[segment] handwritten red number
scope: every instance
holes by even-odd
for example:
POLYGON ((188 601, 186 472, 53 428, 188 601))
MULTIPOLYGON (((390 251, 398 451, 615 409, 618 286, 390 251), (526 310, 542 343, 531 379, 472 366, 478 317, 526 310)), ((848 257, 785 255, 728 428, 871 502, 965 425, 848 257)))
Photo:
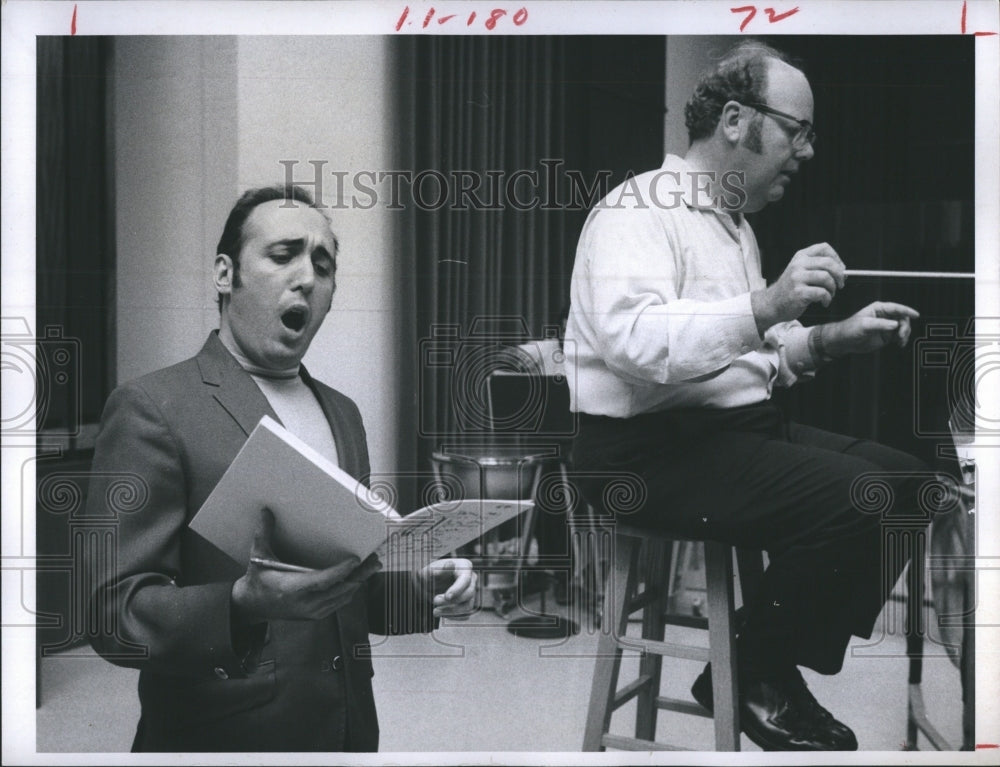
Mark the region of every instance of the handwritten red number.
POLYGON ((74 6, 71 23, 71 35, 75 35, 77 30, 77 8, 76 3, 74 6))
MULTIPOLYGON (((764 9, 767 15, 769 23, 776 23, 798 13, 799 8, 795 7, 791 10, 780 13, 774 8, 769 7, 764 9)), ((744 6, 740 7, 729 8, 732 13, 746 13, 747 15, 740 26, 740 31, 743 32, 755 16, 757 12, 757 6, 744 6)))
POLYGON ((730 8, 731 12, 736 13, 748 13, 748 15, 740 26, 740 32, 744 31, 746 27, 754 17, 756 14, 757 10, 755 6, 744 6, 746 7, 730 8))
POLYGON ((485 23, 486 30, 494 30, 500 18, 506 15, 507 11, 502 9, 494 9, 485 23))
MULTIPOLYGON (((496 29, 498 22, 504 17, 508 15, 508 10, 500 8, 494 8, 491 12, 484 25, 486 29, 491 31, 496 29)), ((517 26, 521 26, 526 23, 529 13, 527 7, 520 7, 512 16, 513 23, 517 26)), ((413 24, 409 21, 410 7, 406 4, 395 25, 395 31, 400 31, 404 25, 413 24)), ((425 30, 435 17, 436 11, 435 7, 430 7, 423 19, 421 25, 425 30)), ((437 17, 437 24, 442 25, 458 17, 457 13, 437 17)), ((750 15, 741 28, 745 27, 756 11, 755 7, 750 6, 742 9, 731 9, 735 11, 750 11, 750 15)), ((472 26, 477 18, 477 11, 471 11, 467 18, 465 26, 472 26)), ((72 24, 72 33, 75 34, 76 18, 76 10, 75 5, 72 24)))
POLYGON ((403 12, 400 17, 395 27, 396 31, 399 31, 408 15, 409 11, 409 7, 405 5, 403 12))
POLYGON ((774 23, 782 20, 798 12, 800 8, 796 7, 791 10, 784 13, 778 14, 774 8, 766 8, 765 12, 768 16, 769 23, 774 23))

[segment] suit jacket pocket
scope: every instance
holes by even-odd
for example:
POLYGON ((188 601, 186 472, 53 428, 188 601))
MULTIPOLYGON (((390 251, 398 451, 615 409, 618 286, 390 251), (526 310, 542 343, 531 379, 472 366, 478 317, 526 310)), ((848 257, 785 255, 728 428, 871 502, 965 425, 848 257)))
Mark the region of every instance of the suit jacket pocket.
POLYGON ((216 677, 196 680, 158 675, 140 678, 139 693, 145 719, 158 720, 161 726, 171 730, 203 725, 232 717, 265 705, 274 699, 276 692, 275 660, 262 660, 249 676, 224 679, 216 677))

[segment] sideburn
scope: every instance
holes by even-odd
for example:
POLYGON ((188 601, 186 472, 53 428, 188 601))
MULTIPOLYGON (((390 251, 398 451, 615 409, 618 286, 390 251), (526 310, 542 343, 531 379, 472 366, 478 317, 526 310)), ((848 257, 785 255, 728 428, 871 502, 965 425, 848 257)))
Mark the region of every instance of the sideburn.
POLYGON ((747 131, 743 141, 743 146, 750 151, 756 154, 763 154, 762 132, 763 120, 763 115, 757 114, 751 120, 748 125, 747 131))

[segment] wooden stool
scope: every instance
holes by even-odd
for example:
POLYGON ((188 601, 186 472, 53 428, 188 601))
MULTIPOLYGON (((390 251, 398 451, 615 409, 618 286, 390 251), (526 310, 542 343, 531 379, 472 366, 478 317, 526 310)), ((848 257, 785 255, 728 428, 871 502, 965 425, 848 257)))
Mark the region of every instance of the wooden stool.
MULTIPOLYGON (((625 750, 689 750, 684 747, 655 741, 657 712, 662 709, 705 717, 713 716, 696 702, 660 696, 662 656, 712 663, 715 743, 717 751, 740 751, 740 734, 735 644, 733 547, 721 543, 705 542, 705 555, 709 648, 664 642, 666 622, 705 628, 705 618, 673 619, 664 613, 668 597, 672 540, 651 531, 617 525, 615 532, 614 568, 605 591, 605 604, 583 746, 583 751, 602 751, 608 747, 625 750), (635 738, 609 733, 612 712, 633 698, 637 698, 635 738), (618 680, 623 648, 641 652, 639 678, 619 689, 618 680), (626 637, 630 614, 642 609, 642 637, 626 637), (640 580, 644 583, 644 590, 638 594, 640 580)), ((743 599, 755 590, 763 571, 760 553, 738 551, 743 599)))

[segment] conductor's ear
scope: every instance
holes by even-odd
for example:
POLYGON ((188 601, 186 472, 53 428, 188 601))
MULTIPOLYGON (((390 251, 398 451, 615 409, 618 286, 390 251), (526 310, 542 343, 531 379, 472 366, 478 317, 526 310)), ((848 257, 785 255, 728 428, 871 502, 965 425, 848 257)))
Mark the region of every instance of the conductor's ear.
POLYGON ((218 293, 222 295, 229 295, 232 291, 234 280, 234 267, 232 259, 228 255, 219 253, 216 257, 213 269, 214 285, 218 293))
POLYGON ((720 118, 719 127, 726 139, 732 143, 738 143, 740 138, 740 120, 742 109, 740 103, 732 100, 724 104, 720 118))

